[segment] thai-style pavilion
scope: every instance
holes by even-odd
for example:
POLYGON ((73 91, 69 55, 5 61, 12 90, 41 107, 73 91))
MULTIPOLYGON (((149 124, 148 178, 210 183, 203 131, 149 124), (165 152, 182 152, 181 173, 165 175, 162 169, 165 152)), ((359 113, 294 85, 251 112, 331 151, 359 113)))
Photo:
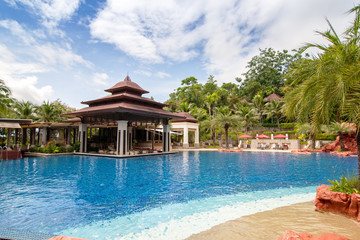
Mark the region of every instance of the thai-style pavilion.
POLYGON ((199 140, 199 121, 186 112, 179 112, 181 113, 177 113, 177 115, 185 119, 176 119, 172 120, 171 126, 171 130, 175 132, 181 132, 183 136, 182 143, 182 147, 185 148, 189 148, 189 131, 191 131, 195 132, 194 147, 196 148, 200 147, 199 140))
POLYGON ((185 118, 163 109, 167 105, 142 96, 144 93, 150 93, 139 86, 139 85, 131 81, 130 77, 126 76, 124 80, 118 83, 105 91, 112 94, 98 99, 81 102, 89 106, 74 112, 62 115, 68 117, 76 117, 80 119, 78 138, 80 142, 80 152, 87 152, 88 126, 97 126, 100 128, 113 127, 117 128, 115 135, 116 139, 115 153, 118 155, 127 155, 132 146, 133 138, 133 127, 142 124, 151 125, 155 133, 156 125, 161 124, 163 129, 162 138, 162 151, 166 152, 170 151, 170 128, 169 121, 172 119, 180 119, 185 118))

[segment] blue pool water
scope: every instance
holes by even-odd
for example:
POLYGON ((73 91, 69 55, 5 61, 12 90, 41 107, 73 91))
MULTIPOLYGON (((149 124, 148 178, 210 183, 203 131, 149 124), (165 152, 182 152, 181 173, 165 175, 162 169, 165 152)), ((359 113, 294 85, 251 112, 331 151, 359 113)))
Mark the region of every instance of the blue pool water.
POLYGON ((189 221, 189 216, 201 217, 203 213, 211 214, 221 208, 247 202, 250 209, 254 202, 278 197, 297 196, 314 193, 318 185, 328 183, 328 179, 339 178, 341 174, 357 173, 357 158, 346 158, 325 154, 299 155, 283 153, 251 153, 185 152, 172 155, 122 159, 84 156, 63 156, 48 158, 28 158, 17 160, 0 162, 0 227, 23 229, 98 239, 105 239, 101 234, 107 234, 106 239, 119 239, 122 237, 137 238, 136 234, 150 230, 172 220, 189 221))

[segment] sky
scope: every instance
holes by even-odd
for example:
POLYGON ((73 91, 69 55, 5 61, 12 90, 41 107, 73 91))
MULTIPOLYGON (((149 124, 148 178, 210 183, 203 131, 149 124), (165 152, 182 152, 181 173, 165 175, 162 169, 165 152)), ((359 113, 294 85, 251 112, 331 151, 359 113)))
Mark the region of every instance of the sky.
POLYGON ((214 75, 219 85, 225 82, 235 82, 235 77, 241 77, 247 70, 246 66, 252 57, 259 54, 259 49, 272 48, 279 51, 296 49, 308 42, 317 43, 325 43, 316 31, 328 31, 327 17, 339 34, 352 22, 353 16, 346 13, 349 9, 360 3, 352 0, 186 0, 9 0, 0 0, 0 77, 11 90, 14 98, 39 104, 48 100, 53 101, 57 99, 72 107, 78 108, 87 107, 81 101, 91 100, 108 95, 103 90, 111 87, 129 75, 132 80, 150 92, 144 97, 153 97, 156 101, 163 102, 169 98, 169 94, 181 85, 181 80, 191 76, 196 77, 200 83, 205 83, 210 75, 214 75))

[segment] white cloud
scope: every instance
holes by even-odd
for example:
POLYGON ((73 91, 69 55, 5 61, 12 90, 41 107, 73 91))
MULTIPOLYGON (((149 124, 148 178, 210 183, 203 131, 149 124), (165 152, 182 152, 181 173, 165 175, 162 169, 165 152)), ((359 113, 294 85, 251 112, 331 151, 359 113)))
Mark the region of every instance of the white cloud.
POLYGON ((84 60, 81 56, 74 53, 69 49, 63 48, 56 45, 58 44, 50 43, 46 43, 48 44, 39 45, 35 46, 33 50, 35 51, 40 61, 44 64, 56 66, 54 65, 61 65, 66 67, 69 68, 78 64, 88 67, 91 67, 92 65, 93 64, 88 61, 84 60))
POLYGON ((24 5, 28 7, 37 15, 41 18, 43 23, 47 28, 55 30, 60 21, 70 19, 74 12, 80 7, 81 0, 35 0, 37 1, 29 0, 6 0, 11 6, 15 6, 16 4, 20 4, 24 5))
POLYGON ((24 28, 17 22, 13 20, 0 20, 0 26, 8 30, 13 35, 14 39, 19 39, 22 43, 22 51, 21 54, 23 59, 26 54, 26 58, 32 58, 32 61, 44 64, 44 68, 46 66, 50 67, 59 65, 68 68, 72 67, 78 64, 88 67, 92 67, 92 63, 83 59, 80 55, 73 53, 70 45, 65 42, 62 44, 65 46, 60 46, 54 42, 49 42, 43 43, 43 35, 38 31, 33 32, 29 30, 24 28))
POLYGON ((4 45, 0 43, 0 79, 3 79, 8 86, 12 89, 13 97, 20 99, 29 100, 38 104, 50 98, 54 92, 51 85, 39 86, 37 73, 52 73, 69 69, 79 66, 91 67, 93 64, 85 60, 79 55, 73 53, 70 46, 66 42, 61 45, 55 42, 47 42, 40 30, 32 31, 21 26, 18 22, 11 20, 2 20, 0 23, 0 29, 7 37, 11 38, 11 44, 4 45), (10 35, 5 34, 10 33, 10 35))
POLYGON ((107 79, 108 81, 109 77, 106 73, 95 73, 93 76, 93 83, 94 85, 107 86, 108 84, 107 79))
POLYGON ((160 1, 152 1, 150 5, 147 0, 132 1, 128 0, 117 1, 109 0, 105 7, 91 23, 90 26, 92 36, 105 42, 113 44, 119 49, 131 56, 144 60, 155 62, 163 62, 165 57, 181 61, 187 60, 198 55, 197 51, 192 47, 203 39, 198 32, 188 31, 188 33, 184 32, 188 24, 195 21, 201 17, 201 11, 198 13, 192 10, 199 7, 197 1, 184 1, 186 4, 179 4, 175 1, 162 0, 160 1))
POLYGON ((12 96, 17 99, 21 99, 27 101, 29 101, 36 104, 41 104, 44 100, 48 100, 53 94, 54 93, 53 88, 49 85, 44 86, 40 87, 37 86, 38 80, 39 79, 35 76, 28 76, 30 77, 20 78, 11 78, 13 77, 6 78, 5 83, 11 90, 12 92, 12 96))
POLYGON ((170 74, 163 72, 160 71, 156 73, 156 76, 162 79, 163 78, 167 78, 171 76, 170 74))
POLYGON ((122 51, 131 56, 144 61, 155 63, 172 61, 181 62, 200 56, 207 73, 215 75, 219 82, 225 82, 232 81, 246 71, 246 66, 251 57, 259 53, 258 49, 271 47, 277 50, 298 48, 306 41, 320 42, 322 40, 314 34, 315 30, 327 30, 325 16, 329 17, 334 26, 343 31, 349 19, 344 13, 354 5, 351 1, 326 0, 313 1, 309 0, 298 1, 275 0, 235 0, 223 1, 209 0, 185 1, 168 0, 156 1, 140 0, 136 1, 126 0, 108 0, 104 8, 100 10, 89 26, 93 38, 114 45, 122 51))
POLYGON ((152 73, 150 71, 142 70, 137 70, 133 72, 136 74, 143 75, 148 77, 152 76, 152 73))

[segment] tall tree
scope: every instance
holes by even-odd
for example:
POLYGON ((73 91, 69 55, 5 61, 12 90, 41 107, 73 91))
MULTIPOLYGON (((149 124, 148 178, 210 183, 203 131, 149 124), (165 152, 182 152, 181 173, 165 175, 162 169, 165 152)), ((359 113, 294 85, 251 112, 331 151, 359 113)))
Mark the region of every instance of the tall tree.
POLYGON ((39 121, 44 122, 53 122, 57 120, 60 117, 61 111, 58 111, 60 110, 56 108, 55 104, 49 101, 45 102, 45 100, 41 105, 36 108, 36 110, 37 116, 39 121))
POLYGON ((257 109, 258 115, 259 113, 260 124, 262 123, 263 115, 264 101, 263 92, 261 91, 259 91, 254 97, 252 100, 253 103, 257 109))
POLYGON ((247 99, 251 101, 257 92, 261 91, 266 91, 268 87, 274 88, 276 94, 281 94, 281 89, 284 85, 284 75, 287 69, 291 64, 294 61, 301 58, 301 54, 295 51, 295 53, 291 54, 286 50, 280 51, 276 51, 271 48, 264 49, 260 49, 260 54, 252 58, 248 63, 247 67, 249 70, 244 74, 244 78, 241 82, 241 88, 243 95, 247 96, 247 99))
POLYGON ((14 108, 15 114, 17 118, 26 119, 33 119, 34 117, 35 107, 31 102, 27 101, 15 101, 14 108))
POLYGON ((230 127, 238 125, 239 121, 238 117, 237 116, 232 114, 229 108, 226 111, 225 108, 223 108, 216 114, 216 118, 215 119, 218 124, 218 125, 223 127, 225 132, 225 144, 226 148, 229 148, 229 139, 228 132, 230 127))
POLYGON ((218 125, 218 123, 216 119, 214 118, 210 118, 201 122, 200 125, 202 127, 209 131, 212 139, 213 145, 214 146, 215 146, 216 138, 216 129, 218 125))
POLYGON ((278 129, 280 129, 280 119, 282 108, 282 103, 281 101, 277 101, 273 100, 265 104, 265 114, 267 114, 267 118, 270 118, 275 116, 277 123, 278 129))
POLYGON ((251 126, 256 125, 254 124, 258 123, 258 118, 255 114, 255 109, 250 107, 246 105, 240 104, 236 113, 239 117, 242 124, 245 128, 245 131, 248 132, 251 126))

